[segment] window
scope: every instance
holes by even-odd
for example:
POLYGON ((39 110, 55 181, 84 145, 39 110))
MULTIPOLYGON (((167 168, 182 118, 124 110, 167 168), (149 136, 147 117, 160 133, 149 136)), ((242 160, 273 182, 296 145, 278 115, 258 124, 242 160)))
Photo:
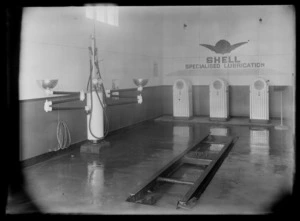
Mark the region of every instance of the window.
POLYGON ((119 24, 118 19, 119 21, 118 12, 118 7, 113 5, 103 5, 101 6, 87 6, 86 9, 86 17, 90 19, 94 19, 97 21, 98 21, 111 25, 115 26, 119 26, 119 24))

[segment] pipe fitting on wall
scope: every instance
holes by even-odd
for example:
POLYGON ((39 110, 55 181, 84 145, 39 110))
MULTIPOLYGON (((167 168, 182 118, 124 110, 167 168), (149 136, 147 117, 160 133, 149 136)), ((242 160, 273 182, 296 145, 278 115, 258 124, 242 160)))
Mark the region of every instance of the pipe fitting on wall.
POLYGON ((85 110, 87 114, 89 114, 91 109, 90 106, 85 106, 85 110))
POLYGON ((143 101, 142 96, 140 95, 137 96, 138 104, 141 104, 143 101))
POLYGON ((142 86, 138 86, 137 90, 140 91, 144 90, 143 89, 143 87, 142 86))
POLYGON ((80 100, 83 101, 84 101, 85 97, 85 94, 83 90, 81 91, 80 92, 80 100))
POLYGON ((111 92, 110 90, 105 90, 106 96, 108 98, 110 98, 111 92))
POLYGON ((112 92, 111 95, 112 97, 116 97, 120 96, 119 92, 112 92))
POLYGON ((46 112, 52 111, 52 106, 51 108, 52 102, 53 101, 50 101, 46 100, 44 106, 45 113, 46 112))
POLYGON ((45 93, 48 95, 53 95, 53 91, 49 89, 45 89, 45 93))

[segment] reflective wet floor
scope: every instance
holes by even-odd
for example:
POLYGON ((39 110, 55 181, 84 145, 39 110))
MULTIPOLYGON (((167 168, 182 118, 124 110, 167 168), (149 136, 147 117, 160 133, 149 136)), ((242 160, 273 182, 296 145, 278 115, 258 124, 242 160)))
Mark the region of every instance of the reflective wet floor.
MULTIPOLYGON (((65 155, 28 167, 23 170, 27 184, 26 188, 33 202, 45 213, 106 214, 242 214, 257 214, 269 212, 268 208, 284 190, 290 191, 293 185, 294 165, 294 152, 291 131, 279 131, 271 127, 259 127, 207 124, 195 124, 151 121, 147 121, 125 132, 115 134, 107 137, 111 147, 103 148, 99 154, 82 153, 77 149, 65 155), (187 148, 195 145, 210 133, 216 135, 239 136, 237 141, 210 183, 193 208, 189 210, 176 209, 176 202, 187 190, 188 186, 178 184, 166 189, 167 194, 154 206, 125 202, 130 194, 138 190, 150 177, 187 148)), ((8 204, 7 213, 19 213, 16 205, 8 204)))

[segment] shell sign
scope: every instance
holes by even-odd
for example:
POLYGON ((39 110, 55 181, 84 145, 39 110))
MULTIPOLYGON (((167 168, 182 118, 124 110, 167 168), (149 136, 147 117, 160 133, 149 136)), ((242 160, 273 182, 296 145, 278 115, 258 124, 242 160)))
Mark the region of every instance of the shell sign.
MULTIPOLYGON (((193 69, 212 68, 261 68, 265 66, 265 64, 260 62, 253 62, 249 63, 240 61, 237 56, 215 56, 211 57, 207 57, 206 59, 206 63, 200 64, 187 64, 185 65, 185 69, 193 69)), ((214 53, 225 55, 223 54, 228 54, 232 51, 249 42, 242 42, 231 45, 228 41, 224 40, 219 40, 215 45, 203 44, 199 44, 202 46, 210 50, 216 52, 214 53)))

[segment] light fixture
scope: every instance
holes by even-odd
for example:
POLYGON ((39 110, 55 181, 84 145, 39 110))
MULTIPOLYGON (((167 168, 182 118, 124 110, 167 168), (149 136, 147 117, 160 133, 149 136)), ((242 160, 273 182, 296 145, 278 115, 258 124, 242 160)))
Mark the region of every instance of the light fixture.
POLYGON ((138 79, 133 79, 134 84, 138 87, 138 90, 142 90, 142 86, 143 87, 148 83, 148 79, 144 79, 140 78, 138 79))
POLYGON ((46 90, 50 90, 54 88, 57 84, 58 83, 58 79, 54 79, 50 80, 51 79, 46 79, 44 80, 37 80, 38 84, 44 89, 46 90))

